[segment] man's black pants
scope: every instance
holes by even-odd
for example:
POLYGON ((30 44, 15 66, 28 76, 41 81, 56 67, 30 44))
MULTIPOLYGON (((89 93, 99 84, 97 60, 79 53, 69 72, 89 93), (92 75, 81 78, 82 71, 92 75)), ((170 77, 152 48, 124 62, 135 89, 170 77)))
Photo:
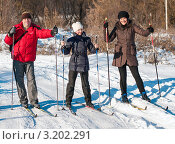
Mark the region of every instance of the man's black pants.
POLYGON ((27 86, 29 99, 31 104, 33 105, 38 103, 38 97, 37 99, 38 94, 37 89, 35 78, 34 71, 34 62, 25 62, 25 63, 15 60, 13 62, 13 66, 16 82, 17 89, 19 98, 20 98, 20 103, 22 104, 26 104, 28 103, 27 92, 25 86, 24 80, 24 76, 26 73, 27 81, 27 86))

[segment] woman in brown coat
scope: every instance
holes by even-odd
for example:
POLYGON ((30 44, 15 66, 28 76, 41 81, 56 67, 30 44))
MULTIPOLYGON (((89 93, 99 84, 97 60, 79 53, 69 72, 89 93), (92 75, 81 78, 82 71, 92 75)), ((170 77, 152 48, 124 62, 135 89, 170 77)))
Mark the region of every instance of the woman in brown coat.
MULTIPOLYGON (((108 42, 112 42, 117 36, 118 41, 116 45, 115 44, 115 49, 113 61, 112 65, 118 67, 120 75, 120 84, 122 97, 122 101, 126 103, 129 103, 127 96, 127 75, 126 66, 128 66, 136 82, 138 88, 141 94, 143 99, 150 102, 150 100, 147 96, 144 87, 143 82, 139 74, 138 67, 138 62, 136 56, 135 33, 147 37, 150 33, 154 32, 154 29, 151 27, 147 28, 147 30, 145 30, 134 24, 132 22, 129 18, 129 16, 128 12, 124 11, 120 11, 118 15, 118 18, 119 20, 115 25, 112 31, 108 37, 108 42)), ((107 27, 108 29, 108 25, 107 21, 104 25, 105 30, 107 27)))

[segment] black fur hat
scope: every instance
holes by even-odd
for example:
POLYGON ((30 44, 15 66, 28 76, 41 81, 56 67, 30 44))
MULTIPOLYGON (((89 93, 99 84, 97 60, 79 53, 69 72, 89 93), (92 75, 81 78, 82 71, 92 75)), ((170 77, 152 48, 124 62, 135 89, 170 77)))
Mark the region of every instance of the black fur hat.
POLYGON ((129 19, 129 15, 128 12, 124 11, 120 11, 118 15, 118 19, 120 19, 124 17, 128 19, 129 19))

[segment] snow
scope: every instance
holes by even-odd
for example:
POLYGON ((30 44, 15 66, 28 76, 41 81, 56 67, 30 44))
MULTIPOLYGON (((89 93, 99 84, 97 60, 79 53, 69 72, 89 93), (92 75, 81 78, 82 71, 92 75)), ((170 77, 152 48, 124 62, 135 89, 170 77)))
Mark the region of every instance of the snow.
MULTIPOLYGON (((55 70, 55 55, 49 56, 38 55, 35 64, 35 72, 38 89, 38 96, 41 106, 46 110, 58 115, 58 118, 50 117, 46 114, 37 110, 33 110, 38 114, 38 118, 31 118, 26 111, 23 110, 20 106, 16 87, 14 79, 14 102, 13 104, 14 110, 11 110, 11 67, 12 63, 9 53, 1 52, 0 55, 1 59, 0 68, 1 69, 0 76, 0 95, 1 99, 0 106, 0 118, 1 123, 0 128, 30 128, 34 129, 53 128, 91 128, 89 129, 98 128, 141 128, 145 129, 162 128, 166 128, 170 129, 175 127, 175 80, 174 76, 175 70, 173 66, 162 65, 158 65, 158 69, 160 82, 161 92, 162 97, 159 99, 159 94, 156 77, 154 65, 146 64, 140 64, 139 68, 140 74, 144 82, 145 88, 149 97, 154 102, 163 106, 164 107, 169 106, 169 110, 167 112, 153 105, 143 101, 141 98, 134 79, 128 70, 128 98, 132 99, 133 103, 141 107, 147 106, 149 108, 145 111, 140 111, 131 107, 131 106, 121 103, 118 68, 110 66, 111 89, 112 105, 112 111, 114 112, 114 116, 110 117, 100 113, 84 108, 74 102, 77 101, 84 102, 84 98, 81 86, 81 81, 79 75, 76 82, 75 92, 72 104, 77 112, 77 117, 69 114, 68 112, 57 111, 56 93, 55 70)), ((108 94, 108 82, 107 71, 106 54, 103 53, 99 54, 100 87, 100 103, 103 107, 107 107, 109 105, 108 94)), ((93 102, 97 106, 99 102, 97 77, 96 60, 96 54, 89 56, 90 65, 89 78, 93 102)), ((63 98, 66 99, 62 95, 63 91, 62 62, 62 56, 58 56, 58 75, 59 89, 58 87, 59 95, 59 105, 63 105, 63 98)), ((69 56, 65 56, 65 80, 64 91, 66 91, 66 86, 68 79, 68 70, 69 56)), ((112 61, 112 55, 110 55, 110 64, 112 61)))
MULTIPOLYGON (((165 108, 168 106, 168 110, 166 111, 152 104, 142 100, 134 79, 128 68, 127 74, 128 94, 128 98, 131 99, 133 104, 143 108, 147 105, 147 110, 139 110, 130 106, 130 105, 121 103, 121 96, 119 82, 119 73, 117 67, 111 66, 113 57, 112 53, 109 55, 110 63, 111 102, 111 106, 110 106, 108 94, 109 93, 107 68, 106 53, 102 53, 98 54, 99 61, 100 99, 98 95, 98 85, 97 76, 96 54, 89 55, 90 68, 89 75, 89 80, 91 88, 92 101, 96 106, 101 105, 104 111, 109 113, 113 112, 114 116, 109 116, 84 107, 74 102, 77 101, 84 103, 84 98, 81 86, 81 81, 80 76, 77 77, 74 95, 72 105, 73 105, 73 109, 78 114, 75 116, 66 111, 57 110, 56 84, 55 63, 55 55, 37 55, 35 63, 35 73, 38 90, 39 103, 43 109, 59 116, 57 117, 52 117, 41 111, 34 109, 32 110, 39 116, 36 118, 31 117, 28 112, 23 109, 20 105, 16 87, 14 79, 13 81, 14 85, 13 104, 13 110, 11 110, 12 90, 11 88, 12 84, 12 62, 10 54, 6 51, 1 51, 0 56, 1 59, 0 64, 0 129, 75 129, 175 129, 175 60, 175 56, 171 54, 171 56, 167 57, 168 61, 158 65, 158 70, 160 82, 161 97, 159 97, 159 93, 156 76, 155 66, 151 64, 144 64, 143 56, 138 56, 139 66, 139 71, 144 83, 148 97, 155 103, 165 108)), ((70 56, 64 56, 65 63, 64 91, 63 89, 63 59, 62 55, 58 55, 58 89, 59 95, 58 99, 59 106, 62 106, 65 99, 66 87, 68 80, 68 69, 70 56)), ((54 44, 54 37, 46 40, 38 40, 39 45, 46 44, 54 44)), ((59 41, 61 35, 57 35, 57 46, 60 52, 59 41)), ((66 32, 59 30, 60 33, 65 34, 66 32)), ((140 51, 137 55, 143 55, 140 51)), ((163 51, 159 50, 157 51, 161 53, 163 51)), ((3 42, 0 44, 4 46, 3 42)), ((66 34, 70 36, 70 33, 66 34)), ((4 35, 0 36, 4 38, 4 35)))

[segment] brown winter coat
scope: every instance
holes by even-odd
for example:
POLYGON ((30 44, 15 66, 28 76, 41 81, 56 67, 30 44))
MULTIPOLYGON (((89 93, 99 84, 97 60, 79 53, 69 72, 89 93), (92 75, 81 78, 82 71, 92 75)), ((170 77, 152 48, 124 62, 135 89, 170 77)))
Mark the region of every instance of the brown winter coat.
POLYGON ((117 36, 118 41, 117 44, 115 44, 114 56, 112 65, 114 66, 121 67, 127 62, 127 65, 132 66, 138 66, 138 62, 136 56, 136 52, 135 37, 135 33, 139 33, 138 34, 146 37, 147 36, 150 34, 149 30, 144 30, 138 26, 134 24, 133 24, 131 20, 129 20, 127 25, 124 27, 123 28, 120 22, 118 22, 116 23, 114 28, 109 36, 109 40, 107 41, 112 42, 117 36))

